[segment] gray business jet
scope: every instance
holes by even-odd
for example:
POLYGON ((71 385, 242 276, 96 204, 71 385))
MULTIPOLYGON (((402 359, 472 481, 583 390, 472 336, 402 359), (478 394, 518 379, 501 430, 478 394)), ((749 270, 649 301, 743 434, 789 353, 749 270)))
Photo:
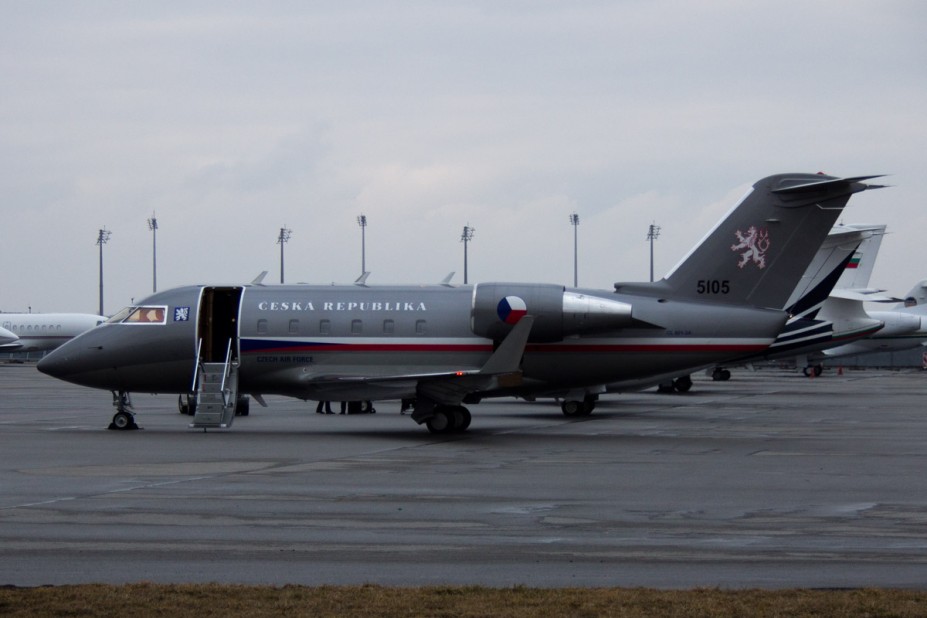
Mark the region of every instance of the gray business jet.
POLYGON ((789 315, 782 309, 852 194, 880 186, 863 182, 878 176, 839 178, 818 174, 779 174, 756 182, 747 194, 668 276, 655 283, 616 283, 614 291, 567 288, 557 284, 485 283, 469 286, 321 286, 299 285, 188 286, 154 294, 49 354, 37 367, 43 372, 74 383, 112 391, 116 410, 111 428, 135 428, 130 391, 193 395, 184 406, 195 410, 192 427, 230 427, 236 412, 247 413, 249 394, 261 403, 266 393, 311 400, 364 401, 401 398, 413 405, 412 419, 436 433, 463 431, 471 424, 467 405, 488 397, 562 397, 565 415, 590 414, 603 385, 716 364, 762 351, 775 341, 789 315))

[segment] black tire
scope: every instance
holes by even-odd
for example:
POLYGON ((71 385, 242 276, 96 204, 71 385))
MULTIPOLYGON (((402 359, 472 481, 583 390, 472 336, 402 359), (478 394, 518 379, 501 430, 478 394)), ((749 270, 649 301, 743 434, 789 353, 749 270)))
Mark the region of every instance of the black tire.
POLYGON ((692 385, 692 381, 690 376, 683 376, 678 378, 673 381, 673 386, 676 391, 680 393, 686 393, 691 389, 692 385))
POLYGON ((112 421, 111 428, 118 430, 128 430, 136 427, 133 417, 129 412, 121 411, 114 414, 112 421))
POLYGON ((584 412, 584 403, 577 400, 566 400, 561 403, 561 409, 563 414, 568 417, 575 417, 582 416, 584 412))
POLYGON ((436 410, 434 414, 424 422, 425 423, 429 431, 434 434, 444 434, 449 432, 453 426, 452 417, 450 412, 445 410, 436 410))

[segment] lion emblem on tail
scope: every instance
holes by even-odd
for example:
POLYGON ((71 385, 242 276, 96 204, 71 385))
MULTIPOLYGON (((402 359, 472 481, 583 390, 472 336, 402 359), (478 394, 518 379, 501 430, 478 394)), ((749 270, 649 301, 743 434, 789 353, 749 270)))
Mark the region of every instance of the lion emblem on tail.
POLYGON ((757 229, 757 226, 750 226, 745 234, 739 229, 735 233, 738 243, 731 246, 731 251, 741 251, 740 255, 741 259, 737 266, 742 269, 751 261, 760 269, 766 267, 766 260, 765 255, 770 246, 770 242, 767 229, 763 228, 757 229))

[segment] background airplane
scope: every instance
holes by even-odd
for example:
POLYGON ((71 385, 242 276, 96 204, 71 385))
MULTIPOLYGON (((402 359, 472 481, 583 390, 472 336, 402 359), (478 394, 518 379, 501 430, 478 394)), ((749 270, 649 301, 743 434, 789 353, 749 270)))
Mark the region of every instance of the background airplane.
POLYGON ((559 284, 481 283, 474 286, 189 286, 157 293, 49 354, 38 366, 41 371, 75 383, 114 391, 113 428, 135 427, 129 391, 197 393, 193 427, 229 427, 243 394, 279 394, 303 399, 345 401, 403 399, 415 402, 411 418, 434 432, 462 431, 470 425, 470 412, 462 404, 497 396, 564 397, 564 414, 589 414, 606 384, 710 365, 764 350, 775 340, 788 316, 783 307, 852 194, 879 186, 862 182, 876 176, 840 178, 817 174, 779 174, 756 182, 748 193, 662 281, 648 283, 616 283, 614 291, 565 288, 559 284))
POLYGON ((841 279, 822 308, 820 316, 825 319, 838 321, 846 316, 863 317, 883 322, 883 328, 865 337, 823 350, 810 356, 804 373, 820 375, 825 361, 853 355, 912 349, 927 343, 927 293, 924 281, 918 282, 904 298, 903 303, 899 298, 886 294, 884 289, 870 287, 870 279, 885 232, 885 226, 877 226, 878 230, 861 244, 841 279), (864 303, 877 303, 883 306, 888 303, 899 303, 891 309, 867 309, 864 303))
POLYGON ((50 351, 88 330, 106 321, 106 317, 92 314, 70 313, 0 313, 0 327, 10 332, 19 339, 14 343, 15 347, 0 348, 0 351, 21 353, 50 351))
POLYGON ((15 334, 4 328, 0 327, 0 352, 8 350, 14 350, 19 347, 18 338, 15 334))

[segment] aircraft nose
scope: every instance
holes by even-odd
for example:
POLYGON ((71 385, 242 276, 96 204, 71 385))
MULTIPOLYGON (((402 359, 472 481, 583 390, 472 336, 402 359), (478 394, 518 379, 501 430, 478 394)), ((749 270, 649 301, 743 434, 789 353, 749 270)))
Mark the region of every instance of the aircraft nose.
POLYGON ((46 374, 56 378, 66 380, 71 376, 78 372, 80 366, 79 351, 66 344, 44 356, 37 364, 38 370, 46 374))

